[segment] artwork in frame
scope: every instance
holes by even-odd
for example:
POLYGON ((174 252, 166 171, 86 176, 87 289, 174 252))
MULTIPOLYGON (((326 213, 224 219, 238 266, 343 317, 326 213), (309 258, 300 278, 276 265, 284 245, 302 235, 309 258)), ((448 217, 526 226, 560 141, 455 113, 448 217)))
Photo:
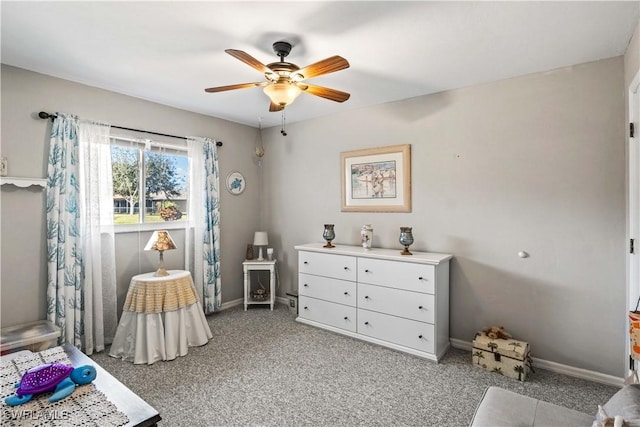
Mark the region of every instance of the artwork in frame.
POLYGON ((229 192, 234 195, 238 195, 242 193, 246 186, 246 182, 243 175, 237 171, 233 171, 227 175, 226 180, 226 187, 229 192))
POLYGON ((349 212, 411 212, 411 173, 410 144, 399 145, 351 151, 341 153, 342 187, 342 211, 349 212))

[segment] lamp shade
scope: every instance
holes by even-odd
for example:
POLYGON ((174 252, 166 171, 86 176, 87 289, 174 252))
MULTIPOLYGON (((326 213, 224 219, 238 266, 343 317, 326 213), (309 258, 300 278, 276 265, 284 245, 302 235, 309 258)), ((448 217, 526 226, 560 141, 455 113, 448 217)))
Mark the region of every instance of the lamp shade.
POLYGON ((165 229, 160 231, 154 231, 151 237, 147 243, 144 249, 146 251, 150 251, 154 250, 159 251, 171 250, 176 249, 175 243, 174 242, 169 234, 165 229))
POLYGON ((267 232, 263 231, 258 231, 256 232, 255 232, 253 245, 256 246, 264 246, 268 245, 268 237, 267 232))
POLYGON ((273 103, 279 105, 284 106, 292 103, 297 97, 301 93, 301 89, 297 85, 289 83, 283 82, 276 82, 264 87, 263 91, 270 99, 273 103))

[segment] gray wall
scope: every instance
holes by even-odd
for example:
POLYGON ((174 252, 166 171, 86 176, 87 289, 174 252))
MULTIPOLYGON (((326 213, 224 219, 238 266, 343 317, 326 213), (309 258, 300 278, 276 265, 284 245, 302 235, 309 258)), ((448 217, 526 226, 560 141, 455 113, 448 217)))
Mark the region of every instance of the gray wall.
POLYGON ((281 295, 296 286, 297 263, 293 245, 321 241, 323 223, 335 223, 336 243, 358 244, 361 225, 371 223, 374 229, 373 246, 402 249, 397 240, 400 226, 413 226, 414 250, 453 253, 451 268, 451 337, 471 342, 476 331, 491 325, 503 325, 517 337, 531 342, 534 357, 620 377, 624 375, 625 321, 625 209, 624 66, 622 57, 605 60, 407 100, 289 125, 284 139, 277 128, 265 129, 265 189, 269 235, 280 255, 281 295), (413 212, 409 213, 341 213, 340 155, 342 151, 411 143, 413 212), (517 257, 520 250, 530 253, 529 259, 517 257))
MULTIPOLYGON (((258 192, 259 172, 253 153, 257 130, 251 127, 177 109, 8 66, 2 65, 1 74, 2 94, 1 141, 1 155, 8 157, 10 176, 42 178, 46 176, 50 121, 36 118, 39 111, 72 113, 85 118, 109 122, 115 125, 177 135, 207 136, 225 142, 219 153, 222 186, 227 174, 234 170, 242 171, 249 185, 242 195, 233 196, 221 188, 221 231, 222 297, 223 303, 242 298, 242 264, 247 243, 252 242, 254 230, 259 226, 258 192)), ((44 233, 44 192, 40 189, 19 189, 4 184, 1 188, 0 226, 1 250, 0 260, 1 326, 8 326, 46 318, 46 263, 44 233)), ((121 307, 132 275, 156 269, 157 255, 141 252, 151 232, 117 234, 116 240, 119 307, 121 307)), ((164 254, 167 268, 184 268, 184 248, 164 254)), ((180 246, 184 241, 184 233, 177 230, 171 234, 180 246)))

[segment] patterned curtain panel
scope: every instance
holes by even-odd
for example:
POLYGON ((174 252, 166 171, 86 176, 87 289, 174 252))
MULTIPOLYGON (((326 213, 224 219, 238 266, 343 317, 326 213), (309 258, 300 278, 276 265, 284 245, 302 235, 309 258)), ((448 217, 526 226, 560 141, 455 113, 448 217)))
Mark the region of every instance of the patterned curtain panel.
POLYGON ((96 208, 100 203, 99 199, 108 193, 108 198, 102 202, 112 206, 110 159, 108 165, 105 156, 109 154, 109 126, 82 121, 73 116, 59 113, 52 126, 48 170, 46 214, 47 220, 48 281, 47 288, 47 318, 62 329, 61 342, 70 343, 90 354, 104 349, 105 339, 105 324, 114 331, 116 326, 115 289, 115 261, 112 229, 109 237, 109 221, 113 221, 111 213, 105 218, 109 208, 96 208), (104 306, 108 307, 108 319, 104 319, 104 306), (99 191, 95 184, 99 181, 103 189, 99 191), (102 226, 99 221, 106 221, 106 226, 102 226))
POLYGON ((83 305, 82 279, 83 259, 80 233, 79 192, 78 135, 78 122, 77 118, 59 113, 52 126, 48 167, 48 175, 46 196, 47 240, 48 264, 47 309, 48 319, 62 329, 61 340, 72 344, 81 348, 83 331, 82 319, 83 305))
POLYGON ((203 297, 204 312, 208 314, 219 310, 221 305, 220 243, 219 184, 218 153, 215 142, 207 138, 189 138, 187 142, 188 146, 190 162, 189 223, 189 229, 186 234, 187 250, 185 250, 187 268, 192 264, 189 260, 191 248, 193 251, 193 262, 194 284, 203 297))

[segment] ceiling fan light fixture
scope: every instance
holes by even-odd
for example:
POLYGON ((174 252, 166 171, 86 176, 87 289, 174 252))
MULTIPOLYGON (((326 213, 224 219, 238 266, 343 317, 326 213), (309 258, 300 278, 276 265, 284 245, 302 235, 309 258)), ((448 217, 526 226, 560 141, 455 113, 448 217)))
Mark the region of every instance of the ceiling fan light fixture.
POLYGON ((299 96, 302 91, 297 85, 291 83, 285 82, 279 82, 265 86, 263 90, 265 94, 269 97, 271 101, 275 104, 283 106, 290 104, 299 96))
POLYGON ((299 73, 293 73, 289 76, 292 82, 301 82, 303 79, 304 81, 304 76, 299 73))
POLYGON ((271 73, 265 73, 265 78, 270 82, 276 82, 280 79, 280 75, 278 73, 274 72, 269 72, 271 73))
POLYGON ((292 46, 289 42, 279 41, 273 44, 274 51, 281 60, 266 65, 245 52, 237 49, 225 49, 226 53, 255 69, 263 74, 266 81, 260 82, 245 83, 206 88, 204 92, 213 93, 245 88, 262 87, 265 94, 270 98, 269 112, 284 111, 286 105, 291 104, 303 91, 307 94, 338 102, 343 102, 349 99, 350 94, 345 92, 321 86, 306 83, 305 80, 349 68, 349 64, 347 60, 337 55, 332 56, 301 68, 296 64, 283 61, 290 53, 292 46))

